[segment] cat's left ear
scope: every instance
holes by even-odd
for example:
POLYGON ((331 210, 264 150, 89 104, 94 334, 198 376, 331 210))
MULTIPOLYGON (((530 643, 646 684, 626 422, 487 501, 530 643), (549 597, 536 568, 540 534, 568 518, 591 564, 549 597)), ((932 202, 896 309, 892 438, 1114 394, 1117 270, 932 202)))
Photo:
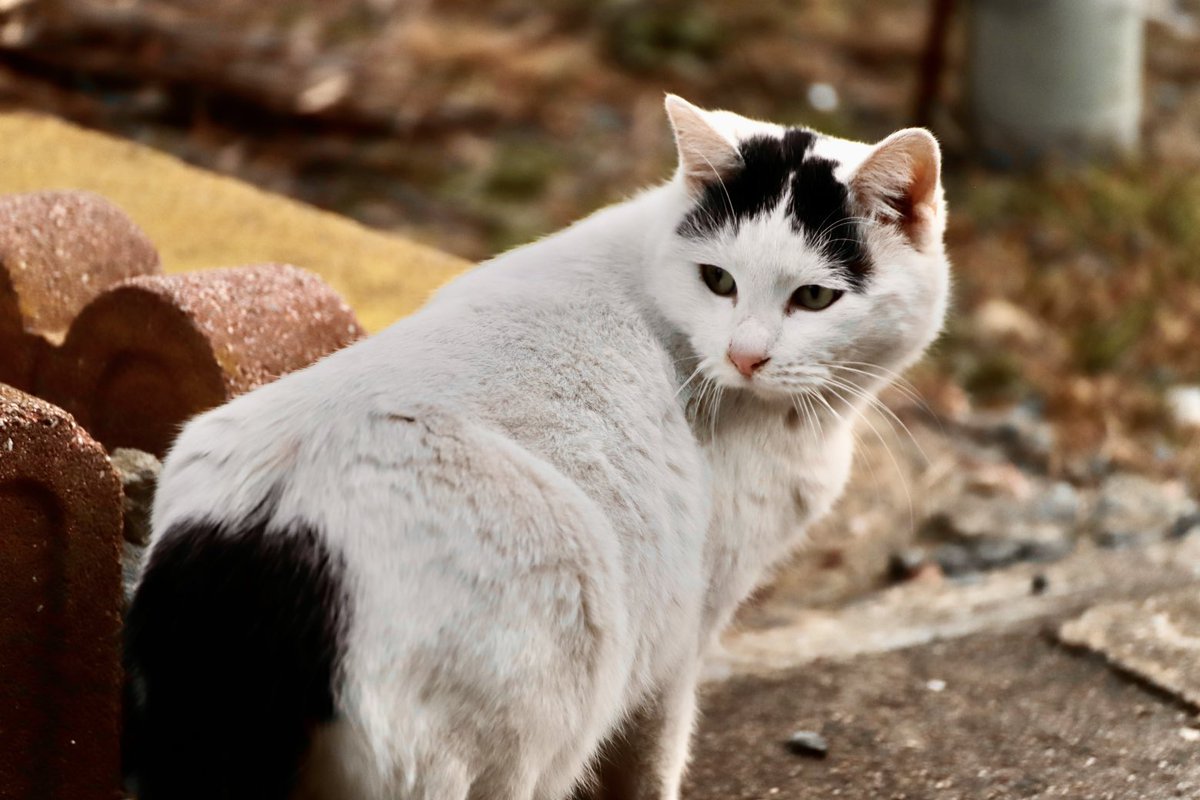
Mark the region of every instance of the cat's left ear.
POLYGON ((880 222, 897 226, 917 250, 926 250, 940 241, 944 228, 944 213, 940 175, 940 149, 935 138, 925 129, 911 128, 899 131, 882 140, 853 174, 850 180, 850 188, 859 212, 880 222))
POLYGON ((714 125, 710 114, 676 95, 668 94, 665 100, 665 108, 672 125, 678 152, 679 170, 683 177, 688 192, 694 197, 702 193, 707 185, 726 178, 742 166, 742 158, 736 146, 714 125))

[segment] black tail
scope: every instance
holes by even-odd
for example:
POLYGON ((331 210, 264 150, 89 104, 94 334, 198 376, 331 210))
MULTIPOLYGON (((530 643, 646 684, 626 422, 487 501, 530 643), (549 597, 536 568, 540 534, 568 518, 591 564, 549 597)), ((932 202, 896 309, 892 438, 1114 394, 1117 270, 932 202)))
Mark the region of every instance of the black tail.
POLYGON ((294 788, 314 726, 334 717, 334 687, 343 657, 343 633, 348 610, 343 567, 311 528, 293 526, 282 530, 254 520, 238 528, 197 521, 172 527, 155 549, 127 615, 125 644, 126 680, 124 754, 127 781, 139 800, 285 800, 294 788))

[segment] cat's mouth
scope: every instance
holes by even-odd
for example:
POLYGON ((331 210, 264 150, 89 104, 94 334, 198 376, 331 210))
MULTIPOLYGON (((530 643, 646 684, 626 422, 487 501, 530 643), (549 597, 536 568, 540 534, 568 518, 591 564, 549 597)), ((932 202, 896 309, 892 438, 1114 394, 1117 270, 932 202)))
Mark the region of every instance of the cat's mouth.
POLYGON ((716 384, 724 389, 743 392, 765 402, 791 404, 797 396, 823 396, 829 376, 829 370, 821 368, 805 368, 781 367, 773 368, 769 365, 749 375, 745 375, 733 368, 717 370, 711 377, 716 384))
POLYGON ((827 367, 819 365, 788 365, 769 359, 762 367, 747 375, 729 365, 725 365, 715 377, 729 388, 745 389, 774 396, 788 395, 821 389, 830 379, 830 371, 827 367))

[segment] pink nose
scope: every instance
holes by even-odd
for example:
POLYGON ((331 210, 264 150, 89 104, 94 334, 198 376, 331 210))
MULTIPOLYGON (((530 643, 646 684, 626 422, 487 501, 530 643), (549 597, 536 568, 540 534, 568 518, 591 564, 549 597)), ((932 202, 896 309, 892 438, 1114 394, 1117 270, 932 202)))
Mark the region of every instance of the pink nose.
POLYGON ((760 351, 739 351, 731 349, 726 353, 730 361, 742 375, 748 378, 758 369, 770 361, 769 357, 760 351))

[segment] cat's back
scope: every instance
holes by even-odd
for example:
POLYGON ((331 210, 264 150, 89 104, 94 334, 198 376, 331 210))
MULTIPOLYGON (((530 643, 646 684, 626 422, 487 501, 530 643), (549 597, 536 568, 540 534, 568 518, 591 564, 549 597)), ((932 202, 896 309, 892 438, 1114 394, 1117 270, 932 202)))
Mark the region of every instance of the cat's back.
MULTIPOLYGON (((604 271, 582 263, 544 265, 502 261, 471 272, 441 291, 426 308, 383 332, 205 414, 188 424, 169 455, 155 515, 156 530, 183 516, 210 515, 213 508, 232 516, 245 516, 266 497, 283 495, 305 516, 321 516, 345 505, 346 483, 363 486, 445 456, 430 450, 431 436, 471 440, 474 450, 505 448, 542 462, 594 497, 603 498, 618 492, 645 494, 638 484, 662 485, 661 474, 685 475, 695 485, 702 471, 699 455, 676 399, 671 360, 619 283, 604 271)), ((641 517, 662 522, 652 504, 635 504, 641 517)))

